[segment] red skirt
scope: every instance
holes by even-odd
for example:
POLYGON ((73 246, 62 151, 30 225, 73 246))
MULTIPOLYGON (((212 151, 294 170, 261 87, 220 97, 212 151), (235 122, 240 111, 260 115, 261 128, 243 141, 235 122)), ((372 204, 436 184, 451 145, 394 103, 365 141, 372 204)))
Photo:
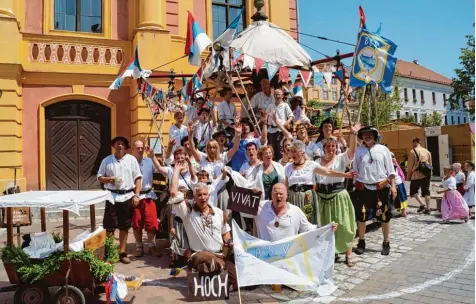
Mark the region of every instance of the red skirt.
POLYGON ((458 185, 457 183, 457 187, 456 190, 463 196, 465 192, 464 188, 464 184, 463 183, 459 183, 458 185))

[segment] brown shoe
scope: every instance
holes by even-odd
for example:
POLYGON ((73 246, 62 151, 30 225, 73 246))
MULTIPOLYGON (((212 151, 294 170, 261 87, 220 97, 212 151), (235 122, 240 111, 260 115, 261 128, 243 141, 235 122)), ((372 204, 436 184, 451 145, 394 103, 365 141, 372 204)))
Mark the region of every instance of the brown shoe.
POLYGON ((158 252, 157 248, 155 247, 157 246, 151 246, 153 247, 149 247, 148 250, 147 254, 153 256, 157 256, 158 252))
POLYGON ((130 264, 131 260, 130 259, 127 255, 127 253, 123 252, 124 253, 120 253, 119 258, 120 262, 122 262, 124 264, 130 264))
POLYGON ((142 257, 144 254, 144 248, 142 247, 137 247, 135 252, 134 255, 136 257, 142 257))

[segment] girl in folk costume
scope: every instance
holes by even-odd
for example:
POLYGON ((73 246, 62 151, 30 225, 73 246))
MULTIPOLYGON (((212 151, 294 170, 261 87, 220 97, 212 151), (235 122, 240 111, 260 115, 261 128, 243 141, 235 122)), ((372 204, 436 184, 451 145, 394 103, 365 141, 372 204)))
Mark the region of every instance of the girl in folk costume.
POLYGON ((468 208, 466 204, 464 199, 458 191, 456 191, 456 181, 452 174, 453 174, 453 170, 451 166, 444 166, 444 174, 443 183, 441 187, 445 189, 436 192, 440 194, 444 193, 441 206, 443 222, 449 222, 449 220, 457 220, 464 219, 466 223, 469 217, 468 208))
POLYGON ((405 182, 405 176, 396 159, 394 154, 392 153, 391 152, 392 158, 392 159, 395 169, 398 174, 396 176, 395 181, 397 189, 397 196, 394 201, 393 205, 395 209, 400 209, 401 214, 402 218, 407 216, 406 211, 407 206, 408 208, 407 194, 404 182, 405 182))
POLYGON ((462 195, 464 195, 465 191, 464 189, 464 185, 466 177, 463 171, 462 170, 462 165, 459 163, 455 163, 452 165, 454 172, 454 176, 456 181, 457 191, 462 195))
POLYGON ((471 210, 475 205, 475 174, 474 170, 475 168, 475 164, 471 161, 466 161, 464 167, 465 165, 465 170, 467 174, 466 180, 464 186, 465 193, 464 194, 464 198, 469 208, 470 212, 470 214, 469 212, 470 217, 474 218, 474 214, 472 214, 471 210))
MULTIPOLYGON (((335 233, 336 261, 338 258, 337 253, 346 253, 345 262, 349 268, 353 266, 352 255, 352 246, 356 231, 355 222, 355 213, 351 198, 345 187, 345 177, 335 178, 316 175, 320 224, 323 226, 333 222, 337 223, 338 227, 335 233)), ((322 145, 325 155, 317 162, 323 167, 337 171, 345 172, 346 168, 354 157, 355 150, 357 143, 356 136, 361 124, 357 124, 351 128, 349 149, 343 153, 338 153, 339 140, 333 136, 322 140, 322 145)))

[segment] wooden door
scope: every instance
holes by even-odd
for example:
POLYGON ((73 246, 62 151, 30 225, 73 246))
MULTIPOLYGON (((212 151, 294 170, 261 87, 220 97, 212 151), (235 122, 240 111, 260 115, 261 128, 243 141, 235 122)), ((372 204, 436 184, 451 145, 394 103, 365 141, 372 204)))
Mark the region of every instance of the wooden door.
POLYGON ((45 112, 46 116, 46 179, 47 190, 78 190, 98 189, 100 186, 96 179, 97 171, 103 158, 110 154, 110 109, 104 106, 86 101, 66 101, 47 107, 45 112))

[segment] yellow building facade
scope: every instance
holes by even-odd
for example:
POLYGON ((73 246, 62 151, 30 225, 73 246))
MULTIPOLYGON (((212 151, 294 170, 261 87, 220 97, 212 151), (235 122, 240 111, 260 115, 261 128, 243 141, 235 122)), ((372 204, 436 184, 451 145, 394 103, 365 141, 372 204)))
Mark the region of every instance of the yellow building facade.
MULTIPOLYGON (((111 153, 110 138, 120 135, 133 140, 140 137, 157 137, 148 107, 136 93, 136 88, 127 80, 119 90, 111 91, 107 88, 127 65, 134 49, 138 45, 140 62, 143 69, 153 69, 183 55, 187 28, 187 11, 191 12, 211 38, 215 26, 224 26, 231 21, 232 10, 244 7, 244 26, 250 23, 250 18, 255 12, 252 0, 179 0, 96 0, 92 1, 60 0, 1 0, 0 5, 0 30, 3 34, 0 44, 0 149, 0 190, 13 181, 16 172, 17 182, 21 190, 90 189, 98 187, 95 177, 99 165, 103 157, 111 153)), ((270 21, 287 30, 297 30, 296 0, 266 0, 263 10, 268 16, 270 21)), ((154 71, 168 73, 172 67, 176 73, 195 73, 198 67, 190 66, 185 58, 154 71)), ((155 87, 166 89, 168 79, 150 78, 155 87)), ((165 140, 171 121, 167 116, 163 129, 165 140)), ((297 37, 296 32, 291 32, 292 36, 297 37)))

